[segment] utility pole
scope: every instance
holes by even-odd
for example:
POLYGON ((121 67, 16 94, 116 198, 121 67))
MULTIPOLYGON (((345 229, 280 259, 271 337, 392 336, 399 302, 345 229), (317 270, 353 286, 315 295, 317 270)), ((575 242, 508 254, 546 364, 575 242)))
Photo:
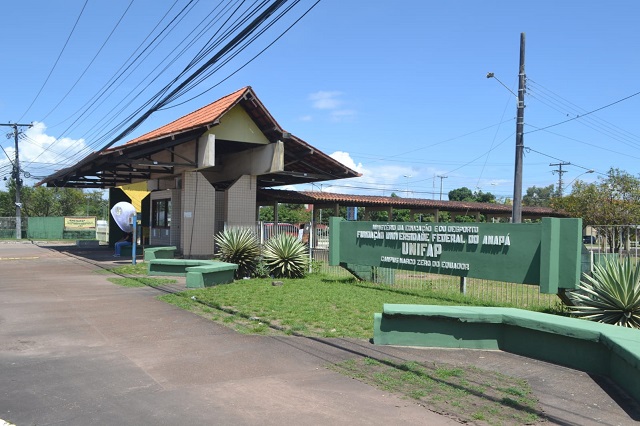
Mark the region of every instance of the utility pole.
POLYGON ((563 174, 566 173, 566 170, 563 170, 563 166, 572 164, 569 162, 560 162, 558 163, 550 163, 549 166, 558 166, 558 169, 552 171, 553 174, 557 173, 558 175, 558 186, 557 193, 559 197, 562 197, 563 191, 563 174))
POLYGON ((523 164, 523 157, 524 145, 523 141, 524 121, 524 101, 526 81, 525 68, 525 33, 521 33, 520 43, 519 79, 516 129, 516 145, 515 160, 514 183, 514 192, 512 214, 512 223, 521 223, 522 219, 522 186, 523 164))
POLYGON ((12 175, 15 181, 16 189, 15 201, 16 211, 16 239, 22 239, 21 230, 22 230, 21 209, 22 205, 20 197, 22 186, 21 172, 19 158, 19 134, 18 127, 31 127, 33 124, 6 123, 8 124, 0 124, 0 126, 5 126, 12 127, 15 145, 15 158, 13 164, 13 171, 12 175))
POLYGON ((440 178, 440 201, 442 200, 443 186, 443 179, 448 178, 448 176, 439 175, 438 178, 440 178))

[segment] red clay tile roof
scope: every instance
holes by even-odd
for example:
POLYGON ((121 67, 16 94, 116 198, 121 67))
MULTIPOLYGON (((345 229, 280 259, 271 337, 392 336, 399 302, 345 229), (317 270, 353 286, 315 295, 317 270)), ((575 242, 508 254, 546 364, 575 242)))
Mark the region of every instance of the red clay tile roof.
POLYGON ((75 165, 58 171, 42 180, 38 185, 95 188, 113 187, 124 184, 152 178, 153 171, 149 168, 132 167, 152 154, 199 137, 212 125, 217 125, 226 113, 239 104, 263 133, 272 142, 280 141, 284 143, 285 171, 262 175, 259 180, 259 184, 269 187, 283 185, 290 185, 320 181, 356 177, 360 174, 289 133, 284 131, 257 97, 249 85, 157 129, 147 133, 124 144, 90 154, 75 165))
POLYGON ((251 91, 251 87, 247 86, 216 101, 184 116, 172 122, 132 140, 126 143, 125 145, 148 141, 172 134, 179 133, 207 125, 213 123, 239 102, 247 92, 251 91))
MULTIPOLYGON (((380 207, 391 206, 402 209, 436 209, 458 213, 480 212, 485 214, 508 215, 512 212, 512 206, 503 204, 451 201, 394 197, 343 194, 314 191, 300 191, 261 189, 258 193, 258 201, 271 203, 278 201, 283 203, 304 204, 313 204, 317 206, 324 206, 332 204, 338 204, 342 206, 373 207, 380 207)), ((522 206, 522 215, 540 217, 546 216, 555 217, 567 217, 567 213, 544 207, 538 207, 522 206)))

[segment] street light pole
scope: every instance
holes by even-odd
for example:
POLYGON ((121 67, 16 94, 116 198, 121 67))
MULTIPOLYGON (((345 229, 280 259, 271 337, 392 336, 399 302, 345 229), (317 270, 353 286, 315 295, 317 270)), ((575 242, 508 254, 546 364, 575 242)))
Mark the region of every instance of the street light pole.
MULTIPOLYGON (((519 82, 517 98, 516 143, 515 158, 513 202, 512 213, 512 223, 521 223, 522 219, 522 189, 523 159, 524 145, 523 141, 524 125, 524 98, 526 85, 525 62, 525 33, 521 33, 520 42, 519 82)), ((486 77, 495 79, 512 93, 510 89, 495 76, 493 72, 489 72, 486 77)))
POLYGON ((514 191, 512 215, 512 223, 521 223, 522 219, 522 186, 523 164, 523 157, 524 145, 523 141, 524 123, 524 101, 526 77, 525 72, 525 33, 521 33, 520 42, 520 54, 519 77, 518 97, 516 129, 516 148, 515 159, 514 182, 514 191))
POLYGON ((411 175, 403 175, 406 180, 406 197, 408 197, 409 193, 409 179, 413 176, 411 175))
POLYGON ((443 184, 443 179, 448 178, 448 176, 439 175, 438 178, 440 178, 440 201, 442 200, 443 184))
POLYGON ((3 122, 0 126, 5 126, 12 127, 13 131, 15 146, 15 158, 13 164, 13 177, 15 182, 16 192, 15 198, 16 218, 16 239, 22 239, 22 220, 21 216, 22 204, 20 196, 22 188, 21 172, 19 158, 19 132, 18 127, 25 126, 31 127, 32 124, 9 123, 5 124, 3 122))
MULTIPOLYGON (((591 169, 582 173, 575 177, 572 181, 567 184, 565 188, 570 188, 573 183, 581 176, 585 174, 587 174, 594 173, 595 171, 591 169)), ((563 195, 563 192, 560 192, 560 197, 564 196, 563 195)))

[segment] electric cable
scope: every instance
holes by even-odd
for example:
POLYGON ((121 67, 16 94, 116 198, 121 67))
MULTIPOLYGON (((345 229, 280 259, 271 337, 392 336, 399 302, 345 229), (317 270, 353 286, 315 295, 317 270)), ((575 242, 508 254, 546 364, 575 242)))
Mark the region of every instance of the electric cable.
POLYGON ((45 80, 36 95, 29 105, 25 111, 18 120, 19 123, 22 119, 29 111, 39 97, 50 78, 57 65, 69 42, 79 22, 88 3, 88 0, 85 0, 81 10, 63 46, 45 80))
POLYGON ((64 101, 73 90, 83 77, 89 69, 99 55, 102 51, 122 21, 124 17, 128 11, 135 0, 131 0, 129 4, 112 30, 107 38, 102 45, 98 51, 94 56, 85 69, 78 78, 68 91, 58 103, 41 119, 44 120, 64 101))

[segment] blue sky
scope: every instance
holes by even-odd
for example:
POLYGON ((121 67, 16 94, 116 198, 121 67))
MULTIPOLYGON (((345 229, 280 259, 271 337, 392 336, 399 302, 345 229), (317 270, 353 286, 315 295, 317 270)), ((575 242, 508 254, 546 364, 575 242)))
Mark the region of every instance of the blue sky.
MULTIPOLYGON (((526 70, 524 188, 558 183, 550 163, 566 161, 565 186, 577 178, 591 182, 615 166, 637 176, 640 157, 640 82, 640 35, 636 30, 640 3, 630 0, 614 2, 542 1, 466 1, 432 2, 408 0, 395 2, 323 0, 263 54, 223 82, 306 11, 315 2, 304 0, 253 44, 172 106, 211 88, 205 95, 154 114, 122 142, 173 120, 249 84, 282 127, 362 173, 362 178, 322 184, 324 191, 439 198, 441 175, 443 192, 464 186, 509 198, 513 191, 516 97, 499 82, 516 92, 521 31, 526 33, 526 70), (486 79, 489 71, 500 80, 486 79)), ((5 57, 0 73, 0 122, 37 122, 20 142, 23 167, 34 176, 42 176, 69 164, 109 138, 107 131, 174 77, 196 53, 198 43, 164 71, 159 63, 174 53, 179 40, 202 29, 197 23, 221 2, 201 0, 168 37, 110 96, 89 108, 91 100, 124 63, 172 5, 171 16, 189 0, 90 0, 47 83, 43 86, 86 0, 58 2, 26 0, 5 5, 0 37, 4 41, 5 57), (157 79, 134 101, 127 97, 148 83, 142 79, 151 74, 157 79), (119 25, 113 29, 130 4, 119 25)), ((0 137, 0 144, 11 157, 14 141, 0 137)), ((0 178, 10 173, 5 158, 0 161, 0 178)))

